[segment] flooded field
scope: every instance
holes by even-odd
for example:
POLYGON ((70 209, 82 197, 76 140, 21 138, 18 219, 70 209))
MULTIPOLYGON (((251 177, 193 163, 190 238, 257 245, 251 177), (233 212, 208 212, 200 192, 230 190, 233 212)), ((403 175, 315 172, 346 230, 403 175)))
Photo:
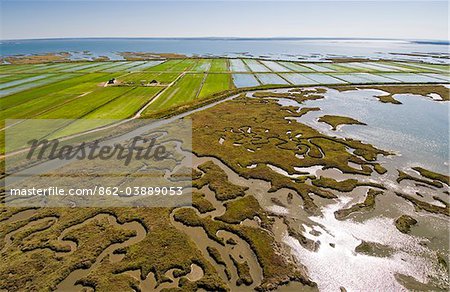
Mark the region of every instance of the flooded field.
POLYGON ((250 72, 250 70, 246 65, 241 59, 231 59, 230 62, 230 68, 232 72, 250 72))
POLYGON ((245 59, 243 60, 253 73, 254 72, 270 72, 271 70, 267 67, 265 66, 257 60, 249 59, 245 59))
POLYGON ((263 84, 289 84, 289 83, 278 75, 276 74, 256 74, 256 76, 260 81, 263 84))
POLYGON ((253 74, 233 74, 233 81, 236 87, 239 88, 256 86, 260 85, 260 84, 253 74))

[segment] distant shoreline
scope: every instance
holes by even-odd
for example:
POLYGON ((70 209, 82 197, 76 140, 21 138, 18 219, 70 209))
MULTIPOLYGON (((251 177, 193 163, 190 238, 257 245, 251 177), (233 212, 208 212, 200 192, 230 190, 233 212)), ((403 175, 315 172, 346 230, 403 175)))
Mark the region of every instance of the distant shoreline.
POLYGON ((285 40, 287 41, 291 40, 298 41, 370 41, 393 41, 414 43, 421 44, 450 45, 450 40, 425 40, 403 39, 381 38, 353 38, 331 37, 253 37, 181 37, 66 37, 68 38, 61 37, 59 38, 41 38, 19 39, 1 39, 0 42, 10 42, 33 41, 55 41, 62 40, 60 41, 79 40, 188 40, 207 40, 212 41, 216 40, 221 41, 227 40, 234 41, 281 41, 285 40))

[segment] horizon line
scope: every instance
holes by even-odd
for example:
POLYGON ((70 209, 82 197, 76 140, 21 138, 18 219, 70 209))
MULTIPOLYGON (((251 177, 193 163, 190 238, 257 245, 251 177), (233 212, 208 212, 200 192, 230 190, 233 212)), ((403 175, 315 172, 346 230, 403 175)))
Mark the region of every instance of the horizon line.
POLYGON ((182 37, 178 36, 160 37, 109 37, 105 36, 101 37, 94 36, 92 37, 52 37, 32 38, 28 38, 0 39, 0 42, 9 41, 28 41, 51 40, 66 40, 87 39, 85 40, 94 39, 146 39, 177 40, 175 39, 184 40, 363 40, 386 41, 394 41, 417 42, 425 42, 446 45, 450 45, 450 40, 438 39, 425 39, 403 38, 393 38, 371 37, 285 37, 281 36, 263 37, 235 37, 231 36, 225 37, 201 36, 193 37, 182 37))

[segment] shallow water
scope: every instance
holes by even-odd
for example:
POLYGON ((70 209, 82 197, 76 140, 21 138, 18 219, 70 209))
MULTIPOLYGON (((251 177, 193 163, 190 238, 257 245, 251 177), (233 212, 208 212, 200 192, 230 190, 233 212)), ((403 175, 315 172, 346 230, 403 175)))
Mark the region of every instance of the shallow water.
POLYGON ((22 84, 32 82, 38 80, 43 79, 49 76, 48 74, 43 74, 45 75, 40 75, 27 78, 23 78, 21 79, 8 82, 0 84, 0 90, 22 84))
POLYGON ((256 74, 257 78, 259 79, 261 83, 265 85, 268 84, 282 84, 286 85, 289 84, 289 83, 278 75, 276 74, 256 74))
POLYGON ((404 40, 386 40, 302 39, 219 39, 197 38, 190 39, 160 38, 128 38, 100 39, 54 39, 32 40, 8 40, 0 42, 0 50, 4 56, 24 54, 55 52, 71 52, 74 59, 89 59, 100 56, 106 56, 114 60, 124 59, 117 52, 147 52, 164 53, 171 52, 189 55, 243 57, 264 57, 270 59, 299 60, 320 60, 327 56, 363 56, 375 58, 384 58, 408 60, 421 60, 448 63, 447 59, 441 58, 424 57, 401 55, 393 55, 389 53, 409 53, 413 52, 426 53, 441 53, 448 54, 448 44, 442 43, 420 43, 404 40))
POLYGON ((339 291, 339 287, 344 287, 349 291, 365 291, 369 286, 372 291, 391 291, 406 290, 395 280, 395 274, 399 273, 411 276, 424 283, 428 282, 428 276, 445 277, 441 270, 434 268, 429 261, 424 261, 423 256, 430 252, 420 244, 420 238, 400 233, 395 227, 392 219, 384 217, 376 217, 363 222, 357 222, 350 220, 339 221, 334 216, 334 212, 343 207, 352 199, 348 197, 341 197, 340 201, 322 208, 323 217, 309 217, 316 223, 311 226, 303 225, 306 231, 304 235, 311 239, 320 241, 320 249, 316 252, 310 251, 302 247, 295 238, 286 236, 283 241, 289 245, 300 262, 306 265, 313 281, 316 281, 321 291, 339 291), (386 257, 378 257, 355 253, 355 248, 360 244, 362 240, 387 245, 395 249, 393 254, 386 257), (311 235, 310 230, 319 231, 318 235, 311 235))
POLYGON ((270 69, 267 67, 263 65, 263 64, 256 60, 249 59, 245 59, 244 61, 251 70, 253 72, 270 72, 270 69))
POLYGON ((314 81, 319 84, 344 84, 348 82, 338 79, 326 74, 316 73, 311 73, 309 74, 304 74, 304 76, 314 81))
POLYGON ((262 63, 274 72, 289 72, 292 71, 288 68, 281 65, 280 63, 272 61, 263 61, 260 63, 262 63))
POLYGON ((390 78, 398 80, 402 82, 413 83, 419 83, 438 82, 442 82, 442 79, 439 79, 432 77, 419 74, 414 74, 408 73, 410 74, 394 73, 384 73, 380 75, 390 78))
POLYGON ((284 73, 280 75, 293 84, 304 85, 313 84, 317 83, 316 82, 306 77, 301 74, 297 73, 284 73))
MULTIPOLYGON (((431 98, 408 94, 395 95, 396 100, 402 101, 401 105, 388 104, 379 102, 374 96, 384 92, 377 90, 359 90, 343 92, 329 89, 324 99, 307 101, 302 105, 306 107, 320 107, 321 111, 311 112, 299 118, 297 121, 310 125, 324 133, 335 136, 352 138, 364 141, 382 149, 393 151, 401 155, 397 161, 405 167, 413 163, 441 173, 448 173, 449 147, 449 116, 448 103, 433 101, 431 98), (317 122, 317 118, 326 114, 347 116, 367 124, 366 126, 345 125, 338 127, 338 131, 332 131, 330 126, 324 123, 317 122)), ((295 105, 295 102, 284 100, 278 102, 285 105, 295 105)))
POLYGON ((22 84, 16 86, 3 89, 0 90, 0 97, 13 94, 22 91, 36 87, 41 86, 66 79, 67 79, 74 76, 70 74, 60 74, 47 78, 43 78, 30 82, 22 84))
POLYGON ((236 87, 239 88, 246 87, 259 86, 260 84, 253 74, 233 74, 233 81, 236 87))
POLYGON ((248 69, 246 65, 242 60, 238 59, 231 59, 230 62, 230 68, 232 72, 250 72, 249 67, 248 69))

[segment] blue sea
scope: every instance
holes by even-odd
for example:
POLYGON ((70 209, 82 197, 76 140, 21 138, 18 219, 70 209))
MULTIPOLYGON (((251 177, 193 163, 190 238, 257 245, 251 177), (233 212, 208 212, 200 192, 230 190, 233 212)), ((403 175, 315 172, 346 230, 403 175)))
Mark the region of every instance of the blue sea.
POLYGON ((90 59, 100 56, 106 56, 113 60, 123 59, 119 52, 179 53, 191 56, 254 57, 261 58, 306 61, 318 61, 333 57, 356 57, 385 58, 399 60, 419 60, 436 63, 449 63, 449 43, 445 41, 384 40, 378 39, 313 39, 309 38, 297 39, 286 38, 266 39, 206 38, 84 38, 76 39, 65 39, 15 40, 0 40, 0 52, 2 56, 9 56, 13 55, 70 52, 73 60, 90 59))

